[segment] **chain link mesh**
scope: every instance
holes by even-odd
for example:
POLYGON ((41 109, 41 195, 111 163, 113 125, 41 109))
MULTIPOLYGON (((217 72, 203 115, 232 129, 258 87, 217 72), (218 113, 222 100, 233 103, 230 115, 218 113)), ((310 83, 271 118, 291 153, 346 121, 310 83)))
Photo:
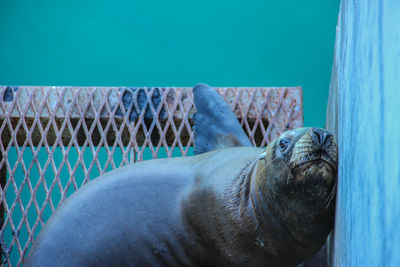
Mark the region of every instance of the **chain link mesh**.
MULTIPOLYGON (((194 138, 192 117, 195 111, 191 88, 156 87, 152 88, 82 87, 4 87, 0 89, 0 194, 0 237, 3 265, 20 266, 33 241, 53 211, 71 194, 88 181, 112 169, 149 158, 180 156, 191 155, 194 138)), ((303 121, 302 91, 300 87, 286 88, 214 88, 222 95, 233 111, 254 145, 264 146, 286 129, 302 127, 303 121)))

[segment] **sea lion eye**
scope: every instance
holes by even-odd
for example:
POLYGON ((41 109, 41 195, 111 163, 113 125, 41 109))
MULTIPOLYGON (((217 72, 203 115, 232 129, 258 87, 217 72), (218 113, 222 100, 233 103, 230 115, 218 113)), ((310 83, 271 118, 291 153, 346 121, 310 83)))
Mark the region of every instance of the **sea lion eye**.
POLYGON ((286 150, 286 147, 287 149, 289 143, 289 139, 285 138, 282 138, 279 143, 280 148, 282 151, 286 150))

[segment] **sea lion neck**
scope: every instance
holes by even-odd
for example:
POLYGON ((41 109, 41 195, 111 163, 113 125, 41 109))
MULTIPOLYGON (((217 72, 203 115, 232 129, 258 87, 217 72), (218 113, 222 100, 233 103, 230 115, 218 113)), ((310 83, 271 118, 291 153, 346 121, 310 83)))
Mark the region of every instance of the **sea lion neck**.
POLYGON ((282 249, 286 249, 289 251, 297 247, 297 254, 307 253, 315 248, 316 249, 324 242, 333 224, 333 219, 334 206, 327 208, 326 207, 320 208, 309 202, 307 198, 300 197, 300 192, 293 194, 288 194, 282 190, 281 179, 275 179, 272 173, 268 173, 267 162, 263 160, 258 160, 253 168, 250 180, 250 184, 249 195, 251 200, 252 208, 257 219, 259 238, 264 243, 273 242, 276 248, 281 247, 276 244, 280 244, 282 249), (270 229, 274 229, 274 235, 265 235, 264 233, 271 233, 270 229), (299 243, 304 250, 303 252, 298 249, 299 243))
POLYGON ((251 200, 252 188, 252 178, 254 170, 257 165, 257 159, 248 162, 242 169, 239 173, 236 181, 234 182, 232 191, 234 195, 232 196, 236 201, 238 205, 238 210, 240 218, 246 213, 254 213, 253 205, 251 200))
POLYGON ((232 191, 236 206, 235 210, 241 223, 235 226, 241 236, 247 236, 252 242, 251 246, 254 251, 259 251, 268 258, 286 265, 292 265, 295 263, 290 261, 292 255, 307 254, 298 249, 300 243, 308 253, 309 247, 296 237, 292 235, 292 231, 284 221, 279 211, 276 210, 274 202, 268 199, 267 195, 272 189, 265 189, 272 186, 270 181, 266 181, 270 178, 266 176, 262 178, 260 174, 265 173, 266 165, 262 153, 259 157, 249 162, 240 172, 234 185, 232 191))
POLYGON ((326 239, 332 225, 325 222, 325 217, 315 224, 307 218, 311 210, 294 195, 280 196, 282 183, 286 184, 287 180, 282 176, 290 171, 286 166, 283 158, 277 158, 273 153, 275 146, 269 146, 265 150, 258 148, 232 148, 203 154, 186 160, 191 162, 192 170, 196 170, 196 175, 193 180, 193 186, 183 194, 182 203, 182 217, 185 229, 198 243, 200 247, 213 255, 214 262, 223 263, 229 262, 231 266, 238 266, 247 263, 256 266, 261 265, 280 266, 295 265, 315 253, 326 239))

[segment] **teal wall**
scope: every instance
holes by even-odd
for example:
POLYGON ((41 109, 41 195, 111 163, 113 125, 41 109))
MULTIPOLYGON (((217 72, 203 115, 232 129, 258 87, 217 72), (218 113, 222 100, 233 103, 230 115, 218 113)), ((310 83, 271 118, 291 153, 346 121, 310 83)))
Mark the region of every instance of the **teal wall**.
POLYGON ((304 86, 305 126, 323 126, 330 78, 339 0, 290 0, 282 1, 260 0, 231 0, 227 1, 215 0, 191 1, 178 0, 160 1, 151 0, 143 1, 124 0, 116 1, 84 1, 80 0, 56 1, 0 0, 0 85, 60 85, 127 86, 192 86, 201 81, 216 86, 304 86))

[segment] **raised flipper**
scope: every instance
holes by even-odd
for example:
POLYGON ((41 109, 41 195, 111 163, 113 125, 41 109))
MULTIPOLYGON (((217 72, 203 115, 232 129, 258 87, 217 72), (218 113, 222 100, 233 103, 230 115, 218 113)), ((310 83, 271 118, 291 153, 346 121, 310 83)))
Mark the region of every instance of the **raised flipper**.
POLYGON ((195 154, 199 154, 218 149, 230 147, 245 146, 252 146, 251 142, 243 130, 240 124, 229 107, 223 99, 214 89, 207 85, 200 83, 193 88, 194 102, 196 108, 196 112, 194 115, 194 127, 195 139, 194 143, 195 147, 195 154))

